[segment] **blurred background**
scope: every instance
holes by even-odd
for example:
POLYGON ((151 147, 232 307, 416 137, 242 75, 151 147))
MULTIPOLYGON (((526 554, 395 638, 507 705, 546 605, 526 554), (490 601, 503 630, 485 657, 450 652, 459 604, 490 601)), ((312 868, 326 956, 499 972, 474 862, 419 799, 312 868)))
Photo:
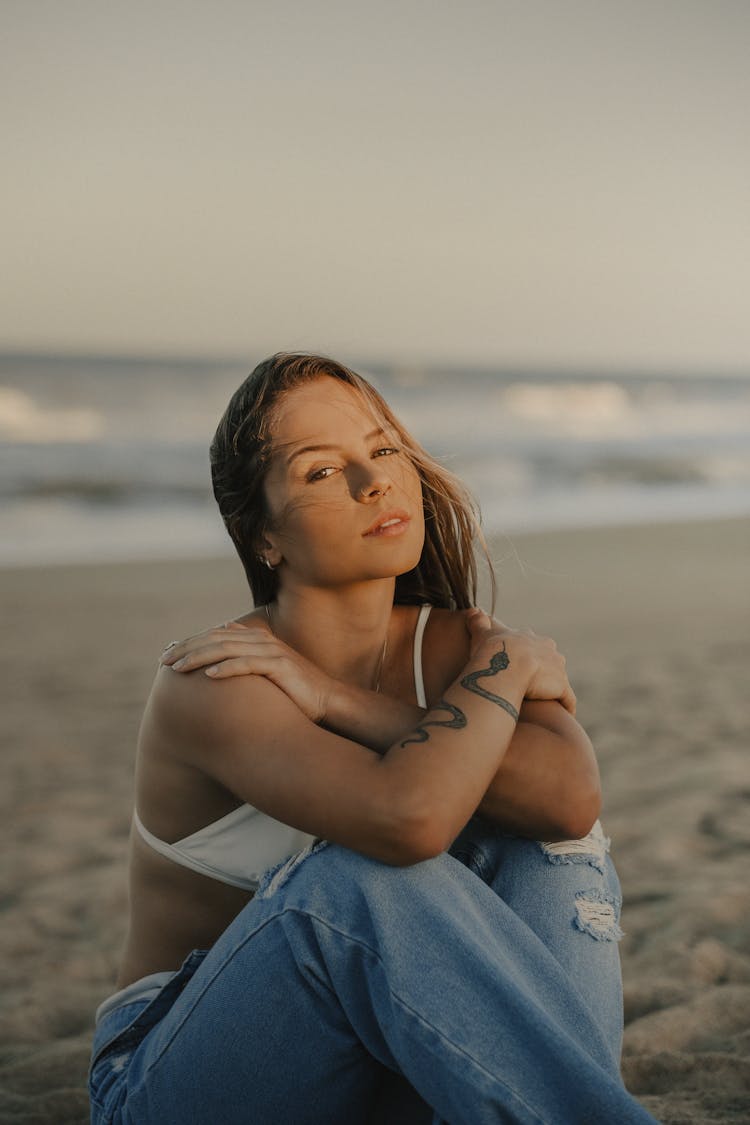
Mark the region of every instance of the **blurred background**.
POLYGON ((0 285, 0 565, 231 553, 210 496, 206 448, 227 398, 256 361, 276 350, 322 350, 370 375, 426 446, 467 479, 480 500, 488 532, 747 514, 750 504, 750 74, 747 61, 750 8, 743 0, 538 0, 246 2, 181 3, 6 0, 2 7, 3 263, 0 285))

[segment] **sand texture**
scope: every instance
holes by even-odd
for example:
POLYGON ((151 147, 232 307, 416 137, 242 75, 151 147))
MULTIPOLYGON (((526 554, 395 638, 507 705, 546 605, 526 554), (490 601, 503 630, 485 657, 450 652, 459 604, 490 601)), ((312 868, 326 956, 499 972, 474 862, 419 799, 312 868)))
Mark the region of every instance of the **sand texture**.
MULTIPOLYGON (((605 788, 604 827, 611 837, 625 895, 623 957, 627 1021, 623 1066, 626 1083, 663 1125, 750 1121, 750 816, 748 669, 750 665, 750 532, 746 522, 722 522, 533 535, 492 544, 500 575, 498 616, 554 635, 567 658, 583 721, 598 749, 605 788)), ((0 1121, 38 1125, 81 1125, 88 1120, 85 1078, 94 1007, 111 990, 125 926, 125 866, 135 737, 158 654, 165 642, 234 616, 248 604, 240 568, 234 562, 183 562, 0 571, 3 800, 1 823, 3 864, 0 1047, 0 1121)))

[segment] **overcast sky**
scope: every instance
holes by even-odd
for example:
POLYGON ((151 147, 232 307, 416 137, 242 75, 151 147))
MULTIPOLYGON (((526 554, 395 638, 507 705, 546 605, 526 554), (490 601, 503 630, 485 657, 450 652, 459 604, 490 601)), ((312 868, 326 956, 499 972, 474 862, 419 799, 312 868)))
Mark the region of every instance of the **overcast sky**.
POLYGON ((749 0, 263 0, 184 2, 146 0, 1 0, 0 94, 4 195, 0 300, 0 347, 256 355, 282 348, 323 350, 344 358, 692 370, 750 370, 750 8, 749 0))

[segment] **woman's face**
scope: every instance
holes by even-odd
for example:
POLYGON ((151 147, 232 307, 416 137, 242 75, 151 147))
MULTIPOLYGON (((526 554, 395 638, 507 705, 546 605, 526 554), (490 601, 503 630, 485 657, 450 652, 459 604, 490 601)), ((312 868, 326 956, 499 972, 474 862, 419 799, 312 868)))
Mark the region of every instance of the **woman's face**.
POLYGON ((264 486, 271 519, 264 553, 274 567, 283 561, 291 578, 315 586, 332 586, 394 576, 407 572, 418 564, 425 539, 421 481, 411 460, 402 449, 396 433, 389 431, 352 387, 334 378, 323 376, 285 393, 276 410, 271 463, 264 486))

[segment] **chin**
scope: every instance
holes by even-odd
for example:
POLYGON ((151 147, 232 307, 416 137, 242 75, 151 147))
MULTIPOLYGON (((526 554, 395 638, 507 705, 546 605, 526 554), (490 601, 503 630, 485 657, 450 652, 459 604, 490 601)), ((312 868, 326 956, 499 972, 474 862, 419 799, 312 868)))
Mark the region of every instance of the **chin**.
POLYGON ((394 565, 388 568, 387 575, 383 576, 393 577, 397 578, 416 570, 420 563, 422 556, 421 549, 416 555, 413 551, 406 557, 400 560, 393 560, 394 565))

